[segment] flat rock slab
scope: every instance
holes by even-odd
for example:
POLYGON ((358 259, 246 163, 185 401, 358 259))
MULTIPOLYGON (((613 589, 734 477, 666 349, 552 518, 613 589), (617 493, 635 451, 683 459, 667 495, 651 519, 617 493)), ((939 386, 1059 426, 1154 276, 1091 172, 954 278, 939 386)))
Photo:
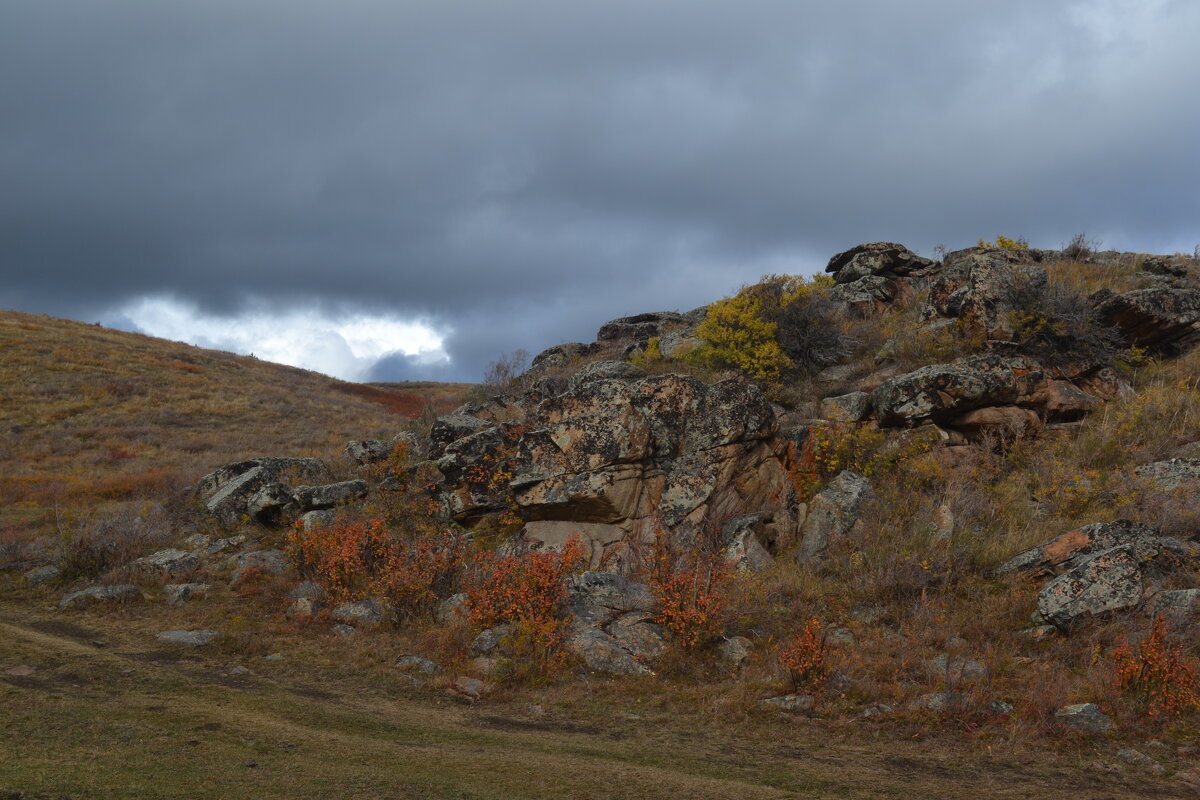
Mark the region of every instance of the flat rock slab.
POLYGON ((80 606, 96 602, 120 602, 138 599, 142 597, 141 589, 132 585, 115 585, 113 586, 94 586, 67 595, 59 602, 59 607, 63 609, 80 606))
POLYGON ((205 646, 219 635, 217 631, 207 630, 173 630, 156 633, 156 638, 166 643, 193 647, 205 646))

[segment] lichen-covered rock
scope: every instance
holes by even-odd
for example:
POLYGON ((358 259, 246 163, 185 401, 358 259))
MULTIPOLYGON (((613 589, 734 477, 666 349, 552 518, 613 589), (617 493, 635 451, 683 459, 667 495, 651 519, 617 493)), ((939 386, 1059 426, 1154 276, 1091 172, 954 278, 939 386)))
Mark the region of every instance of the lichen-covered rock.
POLYGON ((244 519, 275 510, 290 502, 290 494, 286 487, 285 479, 313 483, 329 476, 324 464, 316 459, 303 459, 264 457, 226 465, 201 479, 195 487, 196 494, 204 499, 207 510, 228 526, 236 525, 244 519))
POLYGON ((1151 481, 1159 488, 1166 491, 1174 491, 1181 488, 1191 489, 1200 495, 1200 458, 1174 458, 1168 460, 1156 462, 1137 467, 1134 472, 1138 477, 1151 481))
POLYGON ((385 461, 390 457, 394 446, 393 442, 386 440, 354 440, 347 443, 345 450, 346 454, 357 463, 363 465, 385 461))
POLYGON ((492 426, 491 422, 463 414, 452 414, 437 418, 431 428, 429 438, 435 453, 442 453, 448 445, 458 440, 492 426))
POLYGON ((1112 522, 1091 524, 1064 534, 1048 542, 1018 554, 995 570, 996 575, 1017 572, 1028 572, 1035 575, 1058 574, 1079 566, 1095 554, 1119 546, 1128 546, 1141 565, 1148 563, 1164 551, 1173 552, 1185 557, 1197 554, 1197 547, 1193 544, 1165 536, 1157 528, 1125 520, 1119 520, 1112 522))
POLYGON ((1187 351, 1200 341, 1200 288, 1162 287, 1136 290, 1103 299, 1095 309, 1101 321, 1118 329, 1127 344, 1146 348, 1156 353, 1174 355, 1187 351))
POLYGON ((1111 719, 1106 715, 1093 703, 1072 704, 1059 709, 1055 714, 1055 718, 1061 723, 1072 728, 1094 735, 1102 735, 1108 732, 1112 727, 1111 719))
POLYGON ((382 624, 386 619, 389 612, 388 605, 376 599, 365 599, 359 601, 344 603, 335 607, 331 612, 331 617, 339 622, 361 626, 374 626, 382 624))
POLYGON ((199 557, 193 553, 176 549, 166 549, 138 559, 134 563, 135 568, 145 572, 155 573, 163 577, 169 577, 186 573, 196 569, 199 565, 199 557))
POLYGON ((889 242, 876 242, 858 245, 846 251, 834 255, 827 264, 825 272, 834 274, 837 283, 846 284, 868 276, 900 277, 927 273, 935 269, 937 262, 917 255, 902 245, 889 242))
POLYGON ((1013 334, 1012 312, 1017 310, 1013 304, 1014 291, 1036 294, 1045 290, 1048 276, 1044 268, 1034 262, 1033 254, 1029 251, 1004 249, 986 250, 973 248, 949 254, 945 261, 945 267, 930 286, 928 315, 959 320, 966 333, 975 333, 987 339, 1010 340, 1013 334))
POLYGON ((612 674, 646 674, 650 670, 637 659, 611 635, 597 628, 585 627, 576 630, 570 635, 566 643, 567 649, 581 659, 588 668, 594 671, 612 674))
POLYGON ((872 399, 870 393, 861 391, 839 396, 826 398, 821 401, 821 418, 841 422, 857 422, 865 420, 870 416, 872 409, 872 399))
POLYGON ((168 584, 164 586, 164 592, 169 606, 176 607, 181 606, 192 598, 205 596, 212 587, 208 584, 200 583, 186 583, 182 584, 168 584))
POLYGON ((798 556, 802 560, 812 560, 822 555, 831 542, 847 534, 858 520, 863 504, 871 496, 869 479, 847 470, 840 473, 809 503, 807 516, 800 532, 801 542, 798 556))
POLYGON ((314 510, 330 509, 364 497, 367 493, 368 486, 366 480, 356 479, 320 486, 303 486, 294 488, 291 493, 294 501, 301 511, 306 512, 314 510))
POLYGON ((246 580, 254 573, 263 573, 275 576, 283 574, 290 567, 290 559, 282 551, 275 549, 264 550, 239 554, 231 559, 233 567, 233 574, 231 580, 231 585, 237 585, 246 580))
POLYGON ((1141 604, 1145 585, 1141 565, 1131 546, 1123 545, 1096 553, 1050 582, 1040 591, 1038 599, 1039 618, 1067 631, 1078 621, 1116 611, 1132 609, 1141 604))

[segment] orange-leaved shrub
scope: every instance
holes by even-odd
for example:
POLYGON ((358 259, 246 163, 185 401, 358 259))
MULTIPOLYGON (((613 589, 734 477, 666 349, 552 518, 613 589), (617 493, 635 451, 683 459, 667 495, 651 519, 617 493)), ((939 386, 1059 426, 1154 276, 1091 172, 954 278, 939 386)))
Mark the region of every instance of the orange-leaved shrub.
POLYGON ((501 660, 501 676, 531 681, 546 676, 563 666, 565 658, 561 648, 568 629, 565 606, 568 595, 567 579, 586 564, 583 546, 578 536, 571 538, 560 551, 535 551, 518 554, 498 555, 489 550, 476 553, 475 577, 467 591, 470 621, 476 626, 485 627, 506 623, 512 627, 502 641, 503 651, 509 656, 501 660))
POLYGON ((323 586, 334 600, 350 600, 371 596, 389 599, 397 615, 408 616, 427 608, 441 597, 450 593, 461 572, 465 550, 463 538, 449 527, 418 530, 407 536, 398 535, 380 518, 342 520, 306 531, 299 525, 289 533, 290 549, 301 570, 323 586))
POLYGON ((796 633, 779 648, 778 657, 780 665, 787 670, 795 690, 819 688, 829 677, 830 669, 825 657, 825 636, 822 624, 815 618, 809 618, 803 629, 796 633))
POLYGON ((1168 641, 1168 631, 1163 615, 1155 618, 1150 630, 1136 647, 1126 641, 1114 651, 1116 685, 1139 702, 1149 717, 1174 716, 1189 710, 1200 710, 1200 682, 1198 678, 1196 661, 1186 656, 1182 646, 1168 641))
POLYGON ((685 649, 695 648, 720 634, 728 616, 728 590, 732 575, 732 569, 721 553, 700 551, 677 554, 665 542, 665 535, 659 534, 658 546, 649 570, 648 582, 658 602, 659 612, 654 620, 676 635, 679 644, 685 649))

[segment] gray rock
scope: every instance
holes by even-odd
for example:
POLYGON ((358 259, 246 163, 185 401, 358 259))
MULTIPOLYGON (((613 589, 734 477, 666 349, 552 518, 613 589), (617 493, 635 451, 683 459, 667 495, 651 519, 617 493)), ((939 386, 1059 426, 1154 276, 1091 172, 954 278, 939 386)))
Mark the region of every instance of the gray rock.
POLYGON ((987 712, 998 716, 1008 716, 1012 714, 1015 708, 1014 705, 1008 702, 999 700, 992 700, 987 703, 985 708, 987 712))
POLYGON ((419 672, 428 675, 436 674, 440 668, 436 663, 424 657, 413 655, 406 655, 398 658, 395 663, 398 668, 407 672, 419 672))
POLYGON ((211 588, 210 584, 198 583, 186 583, 184 584, 167 584, 164 589, 168 605, 175 607, 180 606, 192 598, 206 595, 211 588))
POLYGON ((1144 587, 1141 565, 1131 546, 1124 545, 1097 553, 1084 562, 1048 583, 1038 595, 1038 618, 1065 630, 1083 618, 1101 615, 1110 612, 1135 608, 1142 602, 1144 587))
POLYGON ((310 579, 302 582, 288 593, 288 597, 292 599, 307 599, 322 600, 326 597, 326 592, 320 585, 310 579))
POLYGON ((318 599, 306 597, 294 599, 284 614, 290 619, 309 619, 316 615, 322 607, 322 602, 318 599))
POLYGON ((322 510, 315 510, 304 513, 301 518, 303 530, 307 532, 327 527, 333 524, 337 517, 337 512, 333 509, 324 509, 322 510))
POLYGON ((1028 572, 1032 574, 1060 574, 1082 565, 1098 553, 1120 546, 1128 546, 1140 564, 1147 564, 1166 550, 1185 557, 1197 554, 1193 545, 1163 535, 1157 528, 1123 520, 1107 523, 1096 523, 1068 532, 1044 544, 1019 553, 994 571, 996 575, 1014 572, 1028 572))
POLYGON ((667 648, 665 628, 652 621, 652 616, 644 612, 632 612, 620 616, 607 627, 607 631, 619 645, 637 659, 653 659, 663 654, 667 648))
POLYGON ((331 613, 332 618, 338 621, 363 626, 375 626, 383 623, 387 617, 389 609, 385 604, 378 600, 371 598, 342 604, 335 607, 331 613))
POLYGON ((1133 748, 1122 748, 1117 751, 1116 756, 1124 763, 1161 774, 1166 770, 1152 757, 1133 748))
POLYGON ((1151 481, 1159 488, 1165 491, 1173 491, 1181 487, 1194 489, 1196 493, 1200 496, 1200 459, 1194 458, 1174 458, 1165 461, 1161 461, 1137 467, 1134 473, 1139 477, 1151 481))
POLYGON ((887 704, 875 704, 863 710, 858 716, 863 719, 869 719, 877 717, 886 716, 894 713, 894 708, 887 704))
POLYGON ((176 549, 166 549, 138 559, 134 563, 134 567, 145 572, 154 572, 166 577, 171 577, 189 572, 199 567, 199 558, 193 553, 176 549))
POLYGON ((1102 713, 1097 705, 1090 703, 1067 705, 1055 712, 1055 718, 1064 725, 1095 735, 1101 735, 1108 732, 1112 727, 1112 723, 1109 717, 1102 713))
POLYGON ((1200 612, 1200 589, 1194 588, 1190 589, 1160 591, 1155 597, 1154 614, 1163 614, 1174 617, 1183 617, 1200 612))
POLYGON ((847 534, 858 520, 862 507, 871 494, 869 480, 850 471, 846 470, 840 473, 809 503, 807 516, 801 530, 801 541, 799 557, 802 561, 812 560, 824 553, 830 543, 847 534))
POLYGON ((854 609, 849 612, 848 616, 853 619, 868 625, 874 625, 884 620, 887 616, 887 609, 881 606, 862 606, 854 609))
POLYGON ((346 443, 345 452, 350 458, 359 464, 363 465, 385 461, 390 457, 394 446, 394 442, 385 440, 356 440, 346 443))
POLYGON ((198 556, 204 557, 217 555, 223 552, 237 548, 246 542, 247 536, 240 534, 230 537, 222 538, 208 543, 199 548, 195 551, 198 556))
POLYGON ((434 455, 443 452, 448 445, 460 439, 493 426, 492 423, 472 416, 455 414, 439 417, 434 423, 430 432, 430 439, 434 449, 434 455))
POLYGON ((172 630, 156 633, 156 638, 166 643, 191 647, 200 647, 208 644, 219 635, 217 631, 207 630, 172 630))
POLYGON ((751 640, 742 636, 735 636, 723 638, 717 648, 722 661, 729 665, 732 670, 739 670, 747 664, 752 653, 753 646, 751 640))
POLYGON ((931 677, 944 680, 950 683, 957 683, 982 679, 987 676, 987 669, 982 663, 959 656, 950 656, 946 654, 942 654, 927 662, 927 669, 931 677))
POLYGON ((965 700, 965 695, 953 692, 938 692, 926 694, 917 698, 910 704, 911 708, 931 711, 935 713, 945 713, 961 707, 965 700))
POLYGON ((612 636, 596 628, 578 628, 567 640, 566 647, 581 659, 588 668, 594 671, 612 674, 647 674, 650 670, 641 663, 612 636))
POLYGON ((463 593, 457 593, 439 602, 435 612, 435 620, 439 625, 450 626, 466 620, 469 614, 469 604, 467 595, 463 593))
POLYGON ((276 549, 269 549, 240 554, 234 557, 233 562, 234 569, 231 581, 231 585, 237 585, 254 572, 261 572, 274 576, 282 575, 290 567, 290 561, 286 554, 276 549))
POLYGON ((568 609, 575 618, 588 625, 603 626, 625 613, 637 611, 652 612, 656 610, 657 604, 648 586, 638 583, 623 575, 614 572, 596 571, 586 571, 568 580, 568 609))
POLYGON ((50 582, 57 579, 61 573, 60 567, 53 565, 46 565, 27 571, 23 576, 27 582, 34 585, 38 585, 50 582))
POLYGON ((791 694, 764 699, 762 702, 766 705, 777 710, 798 714, 807 714, 815 708, 815 700, 811 695, 791 694))
POLYGON ((498 649, 503 639, 511 633, 513 627, 508 624, 502 624, 484 630, 475 637, 470 646, 470 654, 474 656, 489 655, 498 649))
POLYGON ((331 632, 340 637, 351 637, 357 634, 357 629, 353 626, 342 623, 336 623, 331 626, 331 632))
POLYGON ((368 486, 365 480, 358 479, 320 486, 303 486, 295 488, 292 492, 292 496, 301 511, 325 510, 340 506, 361 498, 367 494, 368 486))
POLYGON ((1200 288, 1163 287, 1136 290, 1104 299, 1095 309, 1101 322, 1119 329, 1127 344, 1147 348, 1158 354, 1175 355, 1186 351, 1200 341, 1200 288))
POLYGON ((872 409, 872 397, 870 393, 861 391, 839 396, 826 398, 821 401, 821 409, 820 414, 823 419, 841 422, 859 422, 865 420, 870 416, 872 409))
MULTIPOLYGON (((196 493, 205 500, 206 509, 226 525, 236 525, 245 518, 254 517, 255 510, 249 507, 250 502, 268 485, 283 486, 281 478, 293 476, 310 483, 327 476, 327 471, 323 463, 316 459, 304 459, 264 457, 227 465, 201 479, 195 488, 196 493)), ((257 513, 268 511, 272 492, 256 499, 257 513)), ((282 498, 277 488, 276 492, 282 498)))
POLYGON ((574 389, 595 380, 613 379, 620 380, 634 380, 646 377, 647 374, 645 370, 625 361, 598 361, 584 366, 569 379, 568 388, 574 389))
POLYGON ((491 690, 491 685, 484 681, 478 679, 465 676, 458 676, 450 685, 448 689, 451 693, 472 701, 477 701, 487 694, 491 690))
POLYGON ((262 486, 249 497, 244 504, 244 513, 251 519, 265 525, 274 524, 297 510, 292 491, 287 485, 276 482, 271 482, 262 486))
POLYGON ((131 585, 114 585, 112 586, 93 586, 67 595, 59 602, 59 608, 63 609, 80 606, 96 602, 124 602, 142 598, 142 592, 138 587, 131 585))

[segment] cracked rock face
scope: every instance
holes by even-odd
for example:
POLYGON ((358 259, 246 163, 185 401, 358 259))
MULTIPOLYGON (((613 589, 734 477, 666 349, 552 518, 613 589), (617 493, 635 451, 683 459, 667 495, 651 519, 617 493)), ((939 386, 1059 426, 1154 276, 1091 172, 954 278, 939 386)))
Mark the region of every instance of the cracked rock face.
POLYGON ((1149 349, 1154 352, 1167 355, 1175 355, 1185 352, 1200 342, 1200 288, 1161 287, 1136 290, 1103 299, 1095 309, 1103 322, 1118 329, 1128 344, 1149 349))
POLYGON ((755 513, 783 511, 792 506, 794 489, 781 460, 787 445, 777 438, 776 412, 756 385, 741 379, 729 379, 709 385, 680 375, 640 376, 640 370, 616 369, 602 362, 563 390, 530 405, 520 421, 476 427, 444 445, 444 454, 436 463, 444 478, 443 495, 448 512, 465 525, 513 506, 528 524, 524 542, 537 546, 558 546, 575 532, 591 547, 592 564, 613 563, 623 568, 633 566, 639 546, 652 544, 659 528, 685 542, 711 524, 755 513))

